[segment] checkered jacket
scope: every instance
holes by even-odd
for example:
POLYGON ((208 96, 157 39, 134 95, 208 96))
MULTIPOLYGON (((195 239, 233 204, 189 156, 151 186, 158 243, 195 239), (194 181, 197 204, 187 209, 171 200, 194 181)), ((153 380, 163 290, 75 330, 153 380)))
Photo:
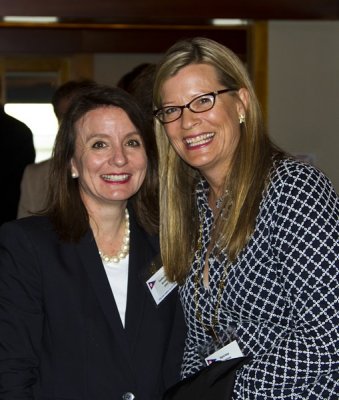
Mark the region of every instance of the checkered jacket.
MULTIPOLYGON (((338 298, 338 197, 328 179, 314 167, 292 159, 285 159, 275 163, 268 188, 261 203, 254 231, 249 241, 235 262, 229 266, 218 314, 217 335, 223 343, 236 339, 243 353, 252 357, 252 361, 237 372, 233 399, 246 400, 282 399, 287 400, 308 399, 337 400, 339 395, 338 374, 339 369, 338 354, 339 307, 338 298)), ((204 358, 217 348, 196 317, 198 309, 202 315, 202 322, 210 327, 218 296, 219 282, 224 270, 226 255, 218 256, 212 253, 209 257, 209 288, 205 289, 200 278, 198 286, 193 283, 197 271, 201 274, 213 223, 213 216, 207 202, 208 186, 203 180, 197 185, 197 202, 200 215, 203 221, 202 250, 196 252, 190 273, 185 284, 179 289, 188 327, 188 332, 181 377, 186 377, 198 371, 205 365, 204 358)))

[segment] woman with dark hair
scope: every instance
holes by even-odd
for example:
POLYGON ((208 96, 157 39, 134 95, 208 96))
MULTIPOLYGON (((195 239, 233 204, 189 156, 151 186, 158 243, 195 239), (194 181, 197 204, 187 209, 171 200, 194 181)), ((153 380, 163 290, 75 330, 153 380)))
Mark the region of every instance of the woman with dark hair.
POLYGON ((273 145, 265 131, 259 104, 245 67, 233 52, 215 41, 204 38, 194 38, 176 43, 167 52, 157 68, 154 91, 156 132, 160 153, 160 241, 162 258, 168 278, 178 283, 188 329, 182 371, 182 378, 192 377, 212 361, 245 356, 248 362, 236 371, 232 396, 233 400, 294 399, 338 399, 338 204, 338 197, 328 178, 316 168, 294 159, 273 145))
POLYGON ((98 85, 83 92, 70 107, 63 119, 55 143, 50 174, 48 206, 43 215, 28 217, 3 225, 0 231, 0 398, 5 399, 134 399, 143 400, 160 399, 164 390, 178 380, 184 332, 183 324, 175 290, 171 292, 157 305, 146 283, 159 266, 157 235, 158 225, 157 151, 151 129, 134 99, 121 89, 98 85))

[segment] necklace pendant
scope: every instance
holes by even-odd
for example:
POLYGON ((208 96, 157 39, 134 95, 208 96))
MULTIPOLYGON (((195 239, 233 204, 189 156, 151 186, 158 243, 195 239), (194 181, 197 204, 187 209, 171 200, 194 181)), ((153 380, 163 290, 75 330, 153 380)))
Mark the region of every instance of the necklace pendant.
POLYGON ((206 333, 214 339, 212 340, 218 340, 218 338, 214 331, 212 327, 206 329, 206 333))
POLYGON ((218 336, 213 328, 214 327, 210 327, 206 329, 206 333, 211 337, 212 337, 213 341, 216 343, 220 343, 220 340, 218 336))

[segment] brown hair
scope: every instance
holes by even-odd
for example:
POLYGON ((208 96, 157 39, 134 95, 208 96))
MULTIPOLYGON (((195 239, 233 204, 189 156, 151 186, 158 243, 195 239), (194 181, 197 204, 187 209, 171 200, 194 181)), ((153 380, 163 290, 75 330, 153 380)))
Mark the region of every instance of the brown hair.
POLYGON ((78 181, 71 176, 71 160, 74 154, 76 137, 75 123, 89 111, 101 107, 117 107, 124 110, 141 135, 145 148, 148 160, 146 176, 141 188, 130 200, 140 224, 148 233, 156 233, 158 229, 158 177, 157 173, 158 161, 156 144, 152 128, 144 117, 143 113, 133 97, 122 89, 101 85, 97 85, 84 91, 77 97, 77 101, 73 103, 64 116, 56 138, 51 163, 47 208, 43 213, 50 217, 60 237, 67 241, 78 241, 89 228, 89 217, 80 195, 78 181))
MULTIPOLYGON (((234 261, 247 242, 253 230, 267 176, 272 164, 272 155, 283 155, 271 142, 265 131, 260 107, 248 74, 242 62, 231 50, 212 40, 205 38, 194 38, 177 42, 166 53, 163 59, 158 65, 153 92, 155 107, 159 109, 162 105, 161 92, 163 83, 184 67, 191 64, 207 64, 212 66, 216 72, 221 85, 227 88, 234 88, 235 92, 229 92, 239 100, 238 89, 245 88, 248 93, 248 103, 246 108, 246 121, 241 126, 241 135, 231 163, 231 169, 224 183, 224 191, 228 190, 229 196, 224 197, 223 206, 227 211, 227 224, 223 218, 217 218, 213 243, 218 242, 218 248, 226 250, 230 260, 234 261)), ((163 262, 169 279, 183 283, 189 269, 199 230, 195 196, 195 186, 200 176, 198 171, 185 163, 176 153, 170 144, 164 126, 156 119, 155 128, 159 151, 160 167, 160 239, 163 262)))
POLYGON ((65 112, 70 105, 74 98, 83 91, 90 88, 94 87, 97 83, 95 81, 88 79, 84 79, 80 80, 71 80, 66 82, 58 87, 54 93, 51 100, 52 105, 56 116, 60 123, 65 112))
POLYGON ((153 123, 152 109, 153 103, 153 88, 154 80, 155 76, 156 64, 152 63, 144 63, 139 65, 123 76, 118 83, 117 86, 125 90, 134 96, 145 113, 150 122, 153 123))

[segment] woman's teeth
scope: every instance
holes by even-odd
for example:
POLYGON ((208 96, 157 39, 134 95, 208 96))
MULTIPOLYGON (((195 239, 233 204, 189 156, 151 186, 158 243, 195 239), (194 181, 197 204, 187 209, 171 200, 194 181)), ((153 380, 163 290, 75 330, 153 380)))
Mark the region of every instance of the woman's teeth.
POLYGON ((187 138, 185 140, 189 147, 190 146, 195 146, 204 144, 210 141, 210 140, 214 135, 214 133, 208 133, 206 134, 200 135, 195 137, 187 138))
POLYGON ((120 175, 102 175, 102 178, 109 181, 116 182, 123 181, 127 179, 128 179, 129 175, 127 174, 124 174, 120 175))

